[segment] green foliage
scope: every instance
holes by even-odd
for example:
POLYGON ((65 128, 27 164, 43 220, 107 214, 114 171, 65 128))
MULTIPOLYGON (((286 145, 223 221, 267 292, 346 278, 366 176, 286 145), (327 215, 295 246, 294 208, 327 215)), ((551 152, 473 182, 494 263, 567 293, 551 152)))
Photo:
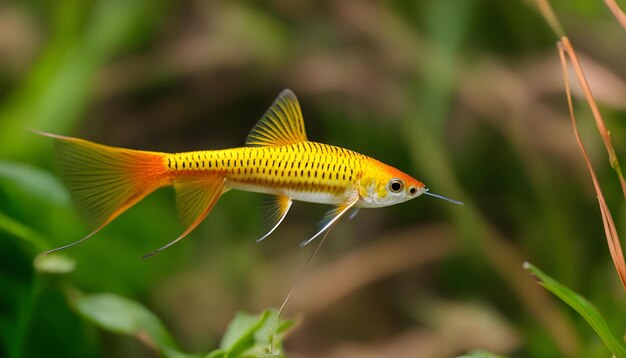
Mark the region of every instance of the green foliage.
POLYGON ((608 325, 602 315, 598 312, 597 308, 586 299, 544 273, 533 265, 526 262, 523 267, 528 270, 540 280, 540 284, 558 297, 582 316, 595 331, 610 350, 615 357, 626 357, 626 345, 613 335, 608 325))
POLYGON ((18 163, 5 161, 0 161, 0 181, 6 180, 12 184, 15 189, 20 191, 22 196, 30 196, 47 201, 53 204, 61 205, 65 205, 70 201, 67 193, 60 182, 57 177, 46 171, 36 167, 22 163, 18 163))
POLYGON ((6 234, 20 239, 31 244, 37 250, 42 251, 46 249, 47 245, 46 240, 42 238, 39 234, 29 227, 15 220, 0 212, 0 230, 6 234))
MULTIPOLYGON (((106 331, 134 336, 150 347, 157 349, 163 355, 170 358, 199 357, 204 355, 182 353, 174 340, 164 326, 156 316, 141 304, 126 298, 112 294, 96 294, 75 298, 73 304, 80 313, 106 331)), ((238 313, 228 327, 219 348, 208 354, 208 358, 258 357, 272 354, 274 357, 282 356, 282 349, 280 345, 284 332, 293 325, 293 321, 276 321, 276 310, 267 310, 258 315, 251 315, 244 313, 238 313)))
POLYGON ((209 354, 208 358, 262 357, 266 356, 279 357, 283 356, 281 345, 283 333, 293 326, 294 321, 277 321, 277 311, 273 310, 267 310, 258 315, 250 315, 246 313, 238 313, 228 327, 220 344, 220 349, 209 354))
POLYGON ((128 45, 128 40, 139 29, 137 26, 157 8, 163 6, 164 1, 132 0, 93 1, 79 2, 60 0, 52 11, 45 8, 44 12, 49 18, 49 37, 40 59, 31 71, 30 75, 13 94, 12 98, 0 111, 0 154, 9 158, 32 159, 43 150, 44 142, 25 130, 29 128, 59 132, 67 131, 75 123, 88 101, 97 71, 112 56, 128 45))
POLYGON ((76 299, 73 304, 80 313, 100 327, 105 330, 121 334, 132 335, 140 339, 150 346, 156 347, 158 351, 169 357, 183 356, 173 339, 158 318, 141 304, 126 298, 112 294, 94 294, 76 299))

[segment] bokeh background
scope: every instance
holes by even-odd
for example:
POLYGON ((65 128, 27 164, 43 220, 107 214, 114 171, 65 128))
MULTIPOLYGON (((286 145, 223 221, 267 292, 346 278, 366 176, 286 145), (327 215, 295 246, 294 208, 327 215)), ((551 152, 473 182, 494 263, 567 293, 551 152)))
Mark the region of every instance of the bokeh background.
MULTIPOLYGON (((449 357, 478 348, 515 357, 606 357, 610 354, 593 331, 575 312, 541 288, 521 265, 527 260, 594 302, 616 335, 623 335, 626 313, 623 292, 610 260, 596 198, 569 123, 555 37, 531 1, 467 0, 401 1, 322 1, 300 0, 251 1, 153 0, 47 1, 25 0, 0 2, 0 356, 150 356, 156 353, 135 338, 102 331, 77 313, 67 300, 72 294, 110 292, 138 301, 157 314, 186 352, 205 352, 214 349, 236 311, 256 312, 280 305, 312 247, 300 248, 298 243, 312 233, 327 207, 298 202, 281 227, 261 245, 254 242, 263 232, 259 207, 262 195, 229 191, 202 225, 183 241, 155 257, 143 260, 140 256, 168 242, 183 230, 177 219, 172 189, 159 190, 86 242, 59 255, 75 267, 62 275, 34 269, 37 253, 81 238, 89 230, 73 208, 55 172, 52 140, 27 132, 29 128, 79 137, 114 146, 169 152, 238 147, 281 89, 290 88, 300 97, 309 139, 353 149, 397 167, 423 181, 434 192, 466 202, 463 208, 428 196, 386 209, 367 210, 337 226, 307 271, 284 314, 300 322, 283 343, 289 357, 449 357)), ((626 149, 626 34, 601 1, 560 0, 551 2, 579 54, 619 155, 626 149)), ((620 232, 624 235, 625 203, 586 105, 575 90, 579 125, 620 232)))

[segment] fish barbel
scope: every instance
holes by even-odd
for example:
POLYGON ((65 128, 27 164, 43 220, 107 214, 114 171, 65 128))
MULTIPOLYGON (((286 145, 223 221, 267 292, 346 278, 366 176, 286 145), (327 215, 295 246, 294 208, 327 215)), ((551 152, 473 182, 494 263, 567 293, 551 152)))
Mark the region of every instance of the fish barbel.
POLYGON ((460 203, 428 192, 424 184, 399 170, 370 157, 344 148, 308 141, 300 107, 296 97, 292 91, 284 90, 250 132, 244 147, 221 150, 194 151, 174 154, 134 150, 101 145, 81 139, 40 132, 55 139, 61 175, 79 212, 83 213, 94 228, 88 236, 71 244, 48 251, 47 254, 73 246, 92 236, 129 208, 160 187, 174 185, 178 213, 186 229, 178 238, 146 256, 154 255, 184 238, 204 220, 222 194, 232 189, 269 194, 273 196, 266 214, 269 231, 258 242, 270 235, 281 223, 294 201, 301 201, 334 205, 321 222, 319 232, 301 243, 306 244, 324 233, 349 211, 352 217, 359 208, 383 207, 407 201, 424 193, 456 203, 460 203))

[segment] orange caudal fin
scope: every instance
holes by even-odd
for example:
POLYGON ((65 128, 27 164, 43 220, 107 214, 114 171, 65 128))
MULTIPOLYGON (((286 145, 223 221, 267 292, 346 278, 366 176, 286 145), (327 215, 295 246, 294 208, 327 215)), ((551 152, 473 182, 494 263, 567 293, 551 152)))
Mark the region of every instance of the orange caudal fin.
POLYGON ((47 254, 73 246, 87 239, 104 227, 119 215, 158 188, 169 183, 163 153, 132 150, 107 146, 76 138, 61 136, 47 133, 37 132, 43 135, 54 138, 58 157, 60 172, 78 211, 85 216, 94 229, 89 235, 74 243, 45 252, 47 254))

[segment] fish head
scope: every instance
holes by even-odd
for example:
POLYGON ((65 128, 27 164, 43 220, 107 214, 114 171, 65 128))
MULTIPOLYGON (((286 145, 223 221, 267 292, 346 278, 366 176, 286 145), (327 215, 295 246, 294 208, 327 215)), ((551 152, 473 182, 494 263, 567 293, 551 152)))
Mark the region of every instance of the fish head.
POLYGON ((361 207, 383 207, 398 204, 415 198, 423 194, 426 190, 425 186, 422 182, 395 168, 379 162, 375 162, 362 179, 359 190, 361 197, 361 207))

